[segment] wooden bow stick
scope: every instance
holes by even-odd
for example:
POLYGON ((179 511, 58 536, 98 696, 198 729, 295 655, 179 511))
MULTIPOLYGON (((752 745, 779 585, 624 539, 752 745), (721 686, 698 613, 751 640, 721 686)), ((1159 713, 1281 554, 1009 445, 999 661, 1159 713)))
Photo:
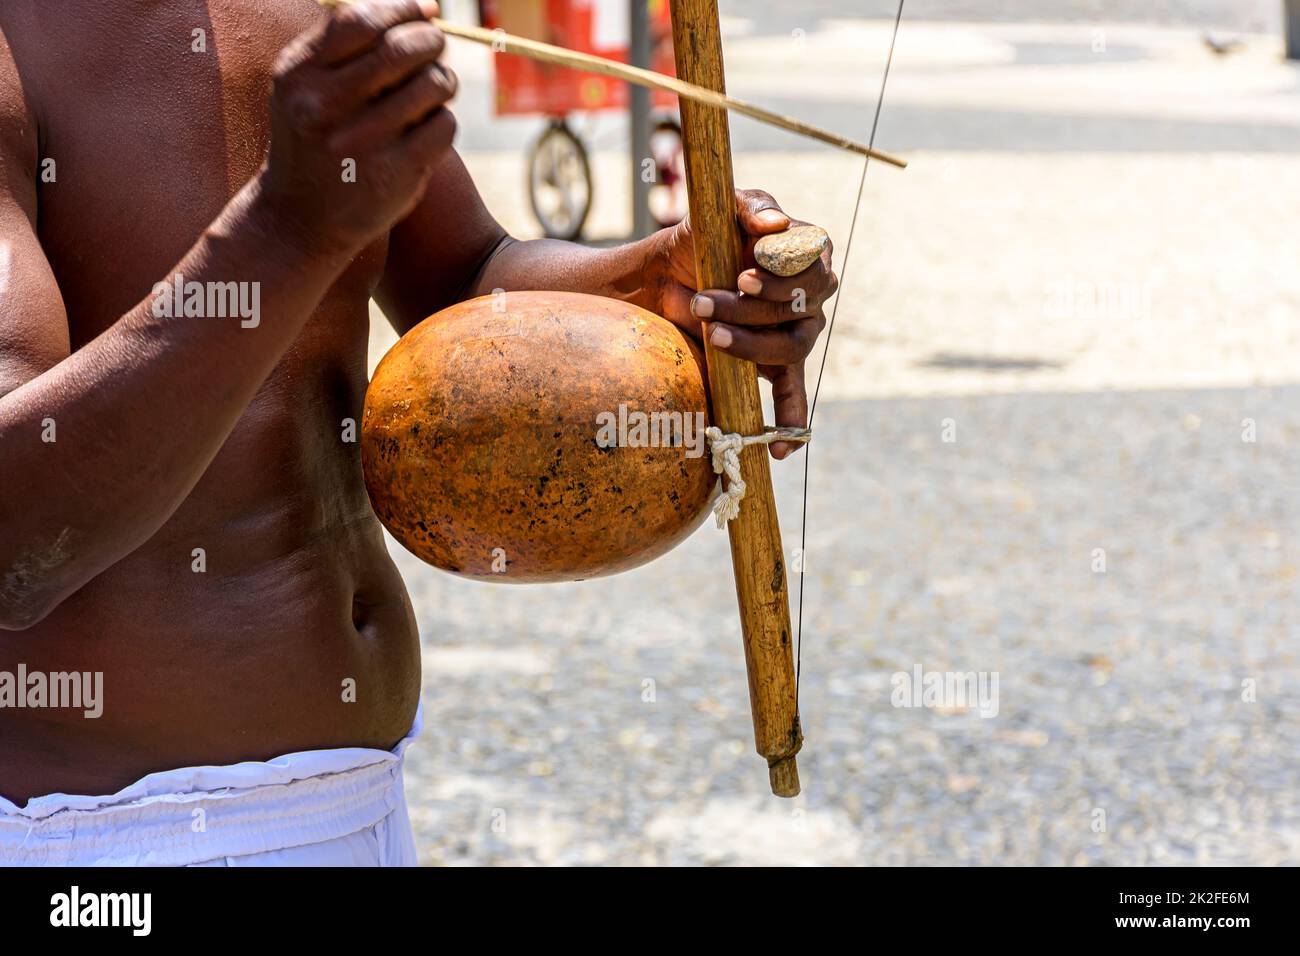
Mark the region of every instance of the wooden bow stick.
MULTIPOLYGON (((750 445, 740 452, 741 473, 748 490, 738 514, 727 524, 740 614, 756 749, 768 761, 771 790, 776 796, 793 797, 801 791, 795 758, 803 742, 798 710, 785 562, 766 446, 750 445)), ((685 98, 680 104, 689 206, 697 273, 697 288, 734 288, 742 264, 727 112, 717 103, 685 98)), ((716 0, 671 0, 671 11, 676 69, 684 80, 722 92, 725 84, 716 0)), ((712 348, 706 323, 704 338, 714 421, 725 432, 748 436, 763 433, 764 423, 755 365, 712 348)))
MULTIPOLYGON (((679 63, 677 78, 591 54, 574 51, 543 42, 510 34, 503 31, 453 23, 434 17, 432 22, 446 34, 492 47, 493 51, 508 53, 587 72, 610 76, 633 84, 674 93, 681 98, 740 113, 762 122, 902 168, 907 165, 905 160, 805 122, 729 96, 719 91, 678 78, 685 75, 679 63)), ((323 7, 348 6, 354 0, 317 0, 323 7)))

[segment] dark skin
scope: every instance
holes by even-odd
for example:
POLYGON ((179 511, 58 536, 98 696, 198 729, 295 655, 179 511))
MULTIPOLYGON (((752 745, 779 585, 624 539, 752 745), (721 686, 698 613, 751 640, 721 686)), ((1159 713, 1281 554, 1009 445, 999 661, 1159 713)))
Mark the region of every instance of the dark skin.
MULTIPOLYGON (((311 0, 6 0, 0 14, 0 488, 0 670, 103 672, 104 716, 90 721, 72 709, 0 709, 0 794, 19 803, 48 792, 108 794, 152 771, 260 759, 299 750, 348 746, 390 747, 408 731, 418 702, 420 662, 414 615, 364 491, 357 444, 342 441, 344 419, 360 420, 365 387, 369 297, 376 297, 399 332, 454 302, 499 288, 576 290, 634 301, 699 336, 688 224, 617 249, 594 250, 563 242, 512 240, 489 214, 453 147, 455 76, 438 64, 444 37, 425 20, 435 4, 381 0, 328 15, 311 0), (179 272, 190 282, 260 282, 261 322, 247 329, 236 319, 155 316, 151 289, 179 272), (341 181, 345 158, 356 160, 356 182, 341 181), (191 50, 196 29, 205 31, 207 53, 191 50), (343 699, 346 680, 355 682, 356 702, 343 699)), ((778 424, 805 424, 804 361, 824 323, 820 306, 835 290, 829 252, 802 275, 782 280, 750 266, 738 281, 746 295, 713 289, 712 334, 730 333, 727 350, 758 362, 775 387, 778 424), (807 312, 791 311, 796 288, 806 293, 807 312)), ((792 223, 765 192, 738 193, 738 226, 748 242, 792 223)))

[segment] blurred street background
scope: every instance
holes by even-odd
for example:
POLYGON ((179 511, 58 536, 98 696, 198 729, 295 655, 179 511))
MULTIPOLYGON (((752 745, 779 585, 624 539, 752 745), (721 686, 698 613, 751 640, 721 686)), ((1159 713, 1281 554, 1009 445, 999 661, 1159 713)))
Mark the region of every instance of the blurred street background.
MULTIPOLYGON (((803 795, 791 802, 772 798, 753 740, 726 536, 708 524, 683 546, 649 566, 614 578, 545 588, 474 584, 429 569, 390 542, 417 606, 424 647, 425 735, 409 752, 408 799, 423 861, 434 864, 1300 864, 1300 238, 1300 64, 1283 59, 1283 0, 1047 0, 1037 3, 907 0, 876 143, 911 160, 907 171, 871 165, 831 343, 811 451, 802 632, 803 795), (891 676, 923 669, 999 673, 999 713, 893 707, 891 676)), ((869 135, 896 6, 886 0, 722 0, 729 92, 863 140, 869 135)), ((861 171, 860 159, 733 116, 737 185, 768 188, 792 215, 827 227, 842 263, 861 171)), ((516 237, 540 235, 528 203, 523 160, 542 118, 494 118, 491 53, 451 39, 449 61, 461 77, 459 148, 491 209, 516 237)), ((594 194, 587 238, 614 242, 631 232, 627 115, 616 112, 572 119, 592 155, 594 194)), ((799 547, 803 458, 774 465, 787 551, 799 547)), ((476 23, 475 4, 451 1, 448 18, 476 23)), ((394 339, 380 319, 371 344, 375 361, 394 339)))

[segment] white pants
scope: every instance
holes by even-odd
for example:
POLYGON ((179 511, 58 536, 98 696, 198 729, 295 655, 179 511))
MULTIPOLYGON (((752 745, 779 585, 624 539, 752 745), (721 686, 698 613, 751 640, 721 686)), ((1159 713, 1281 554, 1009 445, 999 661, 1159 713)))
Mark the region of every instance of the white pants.
POLYGON ((0 866, 416 866, 417 859, 403 791, 403 752, 421 729, 422 707, 409 734, 390 752, 363 747, 294 753, 271 760, 216 767, 193 767, 151 774, 113 795, 96 797, 56 794, 34 798, 21 808, 0 796, 0 866))

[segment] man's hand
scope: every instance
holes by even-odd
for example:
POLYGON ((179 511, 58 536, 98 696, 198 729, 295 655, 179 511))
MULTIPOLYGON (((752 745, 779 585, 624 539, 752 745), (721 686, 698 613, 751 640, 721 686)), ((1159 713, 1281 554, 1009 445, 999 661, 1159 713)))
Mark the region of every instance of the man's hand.
MULTIPOLYGON (((742 270, 736 282, 739 291, 709 289, 696 292, 693 241, 688 219, 664 232, 660 244, 661 268, 650 272, 662 274, 656 311, 699 340, 703 338, 702 321, 708 323, 710 343, 717 349, 756 363, 760 374, 772 383, 777 426, 807 427, 808 411, 804 364, 826 322, 822 307, 839 285, 832 268, 832 249, 829 243, 818 261, 793 277, 780 277, 757 266, 752 249, 761 236, 803 224, 787 216, 768 193, 758 190, 737 190, 737 220, 744 242, 742 270)), ((801 445, 784 442, 773 442, 769 447, 774 458, 784 459, 801 445)))
POLYGON ((423 194, 433 167, 451 147, 457 124, 446 106, 457 90, 456 75, 437 62, 444 49, 445 35, 427 20, 438 13, 438 5, 430 0, 368 0, 339 8, 284 49, 274 68, 274 90, 271 105, 271 142, 267 162, 259 177, 260 192, 274 209, 276 221, 314 249, 355 252, 386 232, 414 208, 423 194), (355 176, 346 176, 354 162, 355 176))

